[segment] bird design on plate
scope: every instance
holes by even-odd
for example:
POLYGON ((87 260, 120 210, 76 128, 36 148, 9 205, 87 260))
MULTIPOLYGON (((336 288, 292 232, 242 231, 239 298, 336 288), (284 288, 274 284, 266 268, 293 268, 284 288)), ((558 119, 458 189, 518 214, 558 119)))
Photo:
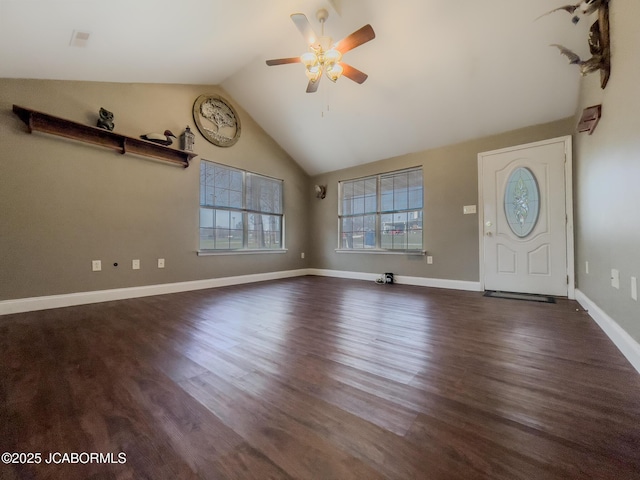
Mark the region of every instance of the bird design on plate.
POLYGON ((167 146, 171 145, 173 142, 172 138, 178 138, 169 130, 165 130, 163 134, 157 133, 148 133, 140 136, 142 139, 162 145, 167 146))

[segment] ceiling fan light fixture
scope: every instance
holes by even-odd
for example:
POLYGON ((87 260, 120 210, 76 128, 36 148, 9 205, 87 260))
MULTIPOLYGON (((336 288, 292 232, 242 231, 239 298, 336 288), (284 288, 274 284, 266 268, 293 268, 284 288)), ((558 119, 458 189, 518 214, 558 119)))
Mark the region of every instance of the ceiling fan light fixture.
POLYGON ((326 74, 327 76, 331 81, 335 83, 340 76, 341 76, 343 72, 343 68, 340 64, 336 63, 331 63, 333 64, 328 64, 326 67, 326 74))
POLYGON ((340 62, 342 58, 342 53, 337 50, 333 48, 331 48, 324 53, 324 56, 325 62, 331 63, 335 63, 340 62))
POLYGON ((311 52, 307 52, 300 56, 300 58, 301 62, 308 68, 313 66, 317 64, 318 63, 318 59, 315 53, 311 52))
POLYGON ((322 73, 322 68, 318 65, 312 65, 314 66, 307 67, 305 72, 308 79, 312 82, 316 82, 322 73))

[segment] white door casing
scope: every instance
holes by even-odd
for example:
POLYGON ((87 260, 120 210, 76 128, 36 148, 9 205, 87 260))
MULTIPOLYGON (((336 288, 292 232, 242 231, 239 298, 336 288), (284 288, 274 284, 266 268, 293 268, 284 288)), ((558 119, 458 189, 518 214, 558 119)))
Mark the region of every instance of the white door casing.
POLYGON ((480 280, 482 289, 574 297, 572 187, 571 137, 570 136, 478 154, 479 198, 480 280))

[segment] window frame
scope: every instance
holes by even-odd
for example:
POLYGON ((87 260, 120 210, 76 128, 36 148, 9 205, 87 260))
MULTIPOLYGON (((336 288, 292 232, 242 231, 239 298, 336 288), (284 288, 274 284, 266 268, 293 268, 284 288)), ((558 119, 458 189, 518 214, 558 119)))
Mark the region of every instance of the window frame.
MULTIPOLYGON (((198 219, 198 255, 225 255, 267 253, 285 253, 285 225, 284 202, 284 180, 274 177, 211 161, 202 158, 200 165, 200 173, 198 219), (215 212, 221 211, 236 212, 240 216, 242 225, 242 243, 240 247, 234 248, 209 248, 203 247, 202 236, 202 228, 211 228, 216 231, 215 219, 212 227, 202 227, 202 217, 203 209, 215 212), (232 172, 240 173, 242 181, 241 206, 228 205, 211 203, 207 203, 206 198, 203 199, 203 186, 206 190, 207 184, 202 179, 203 169, 209 166, 220 168, 232 172), (276 248, 266 247, 249 247, 251 229, 249 223, 249 215, 263 215, 277 217, 279 221, 279 237, 277 242, 280 246, 276 248), (251 191, 248 186, 252 176, 256 178, 279 182, 279 204, 270 211, 258 208, 254 205, 248 205, 253 202, 247 197, 251 191)), ((231 224, 229 230, 238 230, 231 224)))
POLYGON ((424 178, 422 165, 398 170, 342 180, 338 181, 338 248, 334 249, 338 253, 396 254, 407 255, 425 255, 424 242, 424 228, 421 228, 421 248, 387 248, 382 246, 382 219, 384 215, 392 215, 419 211, 422 221, 424 217, 424 178), (419 208, 411 207, 407 200, 407 208, 389 210, 382 208, 382 178, 410 173, 419 171, 421 179, 421 199, 419 208), (347 248, 343 246, 344 237, 343 226, 343 219, 353 217, 375 216, 375 226, 374 230, 375 240, 375 246, 371 248, 366 248, 366 239, 364 240, 363 247, 347 248), (364 208, 362 213, 354 214, 348 214, 343 211, 344 205, 344 190, 345 184, 360 181, 368 181, 375 179, 376 190, 375 195, 376 200, 375 211, 366 209, 366 186, 363 194, 364 202, 364 208))

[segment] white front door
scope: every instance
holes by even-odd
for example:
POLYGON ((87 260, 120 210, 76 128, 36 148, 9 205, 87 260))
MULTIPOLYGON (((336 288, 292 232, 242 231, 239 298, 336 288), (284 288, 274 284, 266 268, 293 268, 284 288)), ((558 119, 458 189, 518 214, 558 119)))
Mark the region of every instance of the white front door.
POLYGON ((570 159, 567 170, 565 162, 570 156, 570 136, 496 151, 479 154, 479 169, 481 202, 480 223, 482 282, 486 290, 567 296, 570 282, 573 278, 573 262, 568 262, 568 250, 573 248, 567 237, 571 201, 567 194, 567 184, 570 190, 570 159))

